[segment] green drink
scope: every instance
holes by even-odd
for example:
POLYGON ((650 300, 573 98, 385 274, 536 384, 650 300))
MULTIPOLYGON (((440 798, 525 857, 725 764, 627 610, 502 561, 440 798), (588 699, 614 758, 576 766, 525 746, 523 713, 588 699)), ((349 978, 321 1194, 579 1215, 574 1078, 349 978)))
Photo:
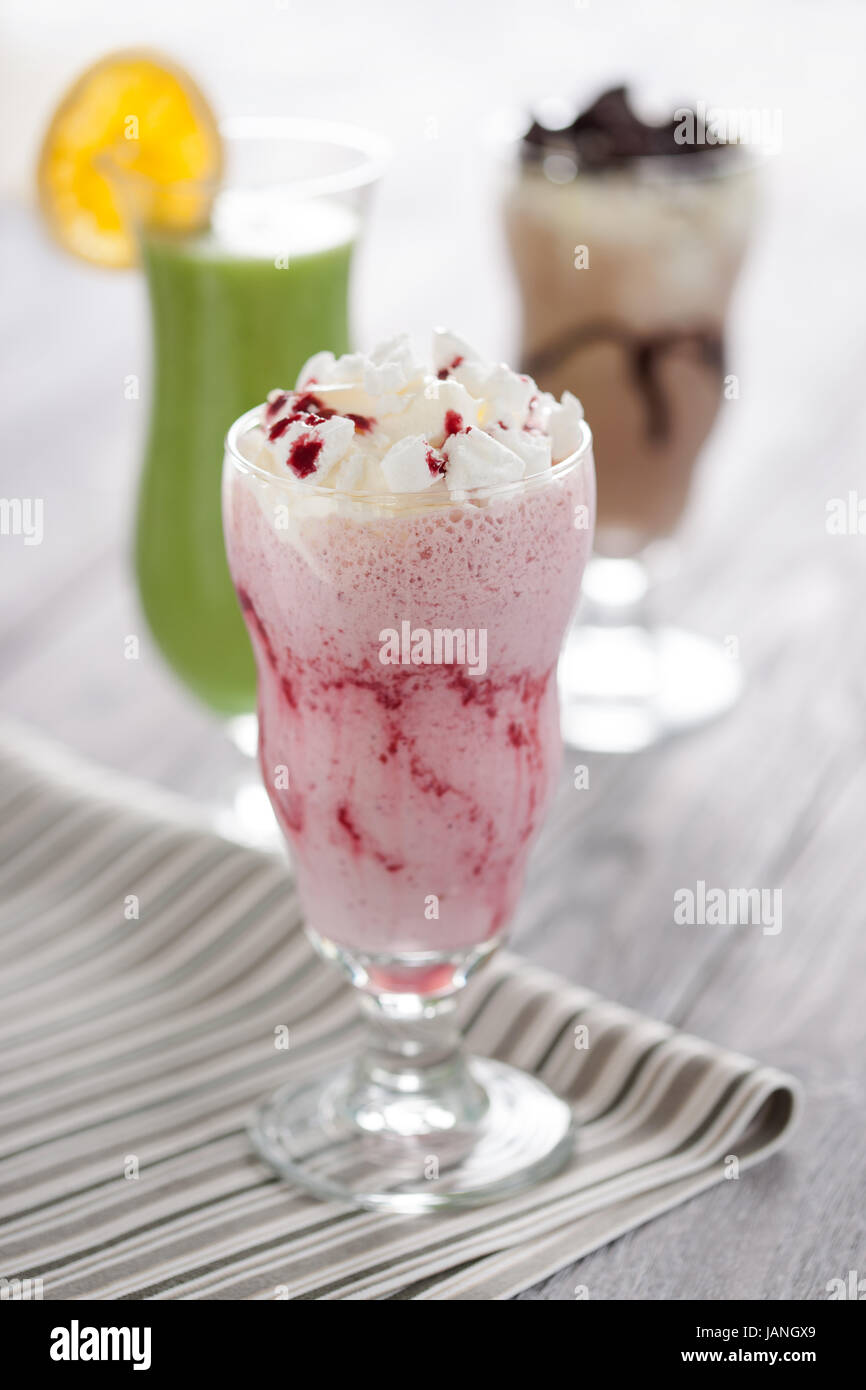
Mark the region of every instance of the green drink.
POLYGON ((167 660, 191 689, 216 711, 229 715, 252 710, 255 700, 255 672, 250 644, 226 565, 221 520, 219 479, 224 436, 233 420, 275 385, 292 384, 305 360, 319 347, 340 354, 348 349, 347 299, 352 240, 288 258, 288 263, 228 253, 214 238, 192 242, 149 237, 144 240, 143 255, 153 318, 154 366, 153 405, 139 501, 135 553, 140 596, 148 623, 167 660))
POLYGON ((166 231, 158 213, 165 194, 138 176, 127 178, 117 170, 128 211, 135 222, 151 307, 153 348, 153 385, 150 424, 140 489, 135 539, 135 567, 143 610, 155 640, 174 671, 200 699, 226 718, 248 712, 255 707, 256 678, 251 648, 227 568, 221 521, 220 479, 224 437, 231 422, 276 386, 292 386, 304 361, 322 348, 341 354, 349 348, 348 301, 350 269, 366 196, 381 167, 382 150, 373 137, 322 122, 236 122, 225 145, 228 171, 218 186, 172 185, 174 206, 203 212, 185 220, 199 229, 181 234, 166 231))

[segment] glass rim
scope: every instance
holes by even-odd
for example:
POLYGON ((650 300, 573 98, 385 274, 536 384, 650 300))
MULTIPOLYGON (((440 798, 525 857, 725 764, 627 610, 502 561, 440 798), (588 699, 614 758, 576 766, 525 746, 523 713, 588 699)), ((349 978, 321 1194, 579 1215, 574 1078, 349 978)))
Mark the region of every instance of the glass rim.
POLYGON ((642 186, 665 185, 669 186, 706 184, 759 172, 772 162, 778 153, 761 145, 744 142, 707 147, 706 152, 687 156, 670 154, 633 157, 618 164, 603 168, 582 167, 565 145, 560 148, 553 146, 544 154, 531 158, 524 158, 521 153, 522 137, 513 137, 502 154, 521 175, 536 175, 552 187, 570 188, 581 180, 608 181, 628 181, 642 186), (547 158, 571 159, 575 170, 568 178, 554 179, 546 172, 544 166, 547 158))
POLYGON ((552 178, 544 172, 544 156, 523 159, 521 152, 525 135, 531 125, 531 114, 525 106, 500 107, 490 114, 484 129, 485 144, 496 164, 514 171, 538 174, 554 187, 570 187, 579 179, 630 179, 636 183, 668 182, 697 183, 760 171, 779 157, 780 148, 759 140, 743 140, 706 146, 703 151, 694 156, 663 154, 636 156, 606 168, 581 167, 575 154, 564 143, 560 146, 551 145, 546 154, 573 159, 575 170, 571 177, 561 180, 552 178))
MULTIPOLYGON (((397 493, 379 493, 348 491, 294 479, 289 476, 283 478, 252 462, 240 450, 239 439, 251 429, 261 424, 266 402, 252 408, 232 423, 225 437, 225 464, 231 463, 235 472, 253 474, 265 482, 292 493, 335 501, 342 500, 358 505, 398 511, 416 508, 441 509, 469 502, 511 496, 559 479, 592 460, 593 433, 585 419, 580 420, 581 439, 577 448, 565 458, 538 473, 511 482, 483 485, 444 496, 440 493, 432 494, 429 488, 421 491, 397 493)), ((355 390, 351 384, 329 386, 329 393, 355 390)))
MULTIPOLYGON (((239 146, 248 143, 273 141, 275 145, 327 145, 357 154, 358 160, 349 169, 297 178, 274 178, 273 183, 290 191, 300 198, 324 197, 356 191, 370 186, 382 177, 392 155, 392 145, 385 137, 362 126, 316 118, 251 116, 227 118, 219 122, 219 133, 225 143, 239 146)), ((205 179, 179 179, 166 185, 130 166, 122 157, 126 142, 121 141, 100 154, 94 162, 105 174, 133 186, 153 188, 160 192, 200 194, 234 186, 231 177, 226 178, 224 164, 205 179)))

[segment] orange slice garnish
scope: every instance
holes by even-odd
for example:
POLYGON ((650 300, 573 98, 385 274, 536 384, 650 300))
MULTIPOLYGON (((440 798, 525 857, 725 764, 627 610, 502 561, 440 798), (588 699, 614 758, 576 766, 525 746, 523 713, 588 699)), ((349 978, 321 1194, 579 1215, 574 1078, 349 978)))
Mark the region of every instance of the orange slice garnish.
POLYGON ((67 92, 52 117, 41 148, 37 175, 40 206, 52 233, 66 249, 87 260, 108 267, 127 267, 136 261, 134 218, 139 210, 151 226, 180 233, 206 224, 215 185, 222 167, 222 147, 216 120, 206 100, 188 74, 160 55, 138 50, 114 52, 87 69, 67 92))

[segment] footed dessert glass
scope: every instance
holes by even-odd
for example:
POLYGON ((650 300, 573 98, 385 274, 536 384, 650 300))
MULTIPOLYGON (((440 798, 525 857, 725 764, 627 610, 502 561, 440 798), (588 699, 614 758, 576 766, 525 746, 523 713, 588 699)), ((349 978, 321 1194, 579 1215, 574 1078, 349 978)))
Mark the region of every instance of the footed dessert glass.
POLYGON ((546 390, 577 394, 592 421, 598 474, 598 516, 594 556, 586 571, 581 618, 568 635, 560 669, 564 737, 576 747, 601 751, 631 751, 720 715, 737 699, 742 683, 738 662, 709 638, 656 623, 650 602, 651 582, 670 569, 675 531, 688 501, 695 465, 731 383, 724 360, 725 319, 751 231, 756 191, 755 155, 733 145, 676 144, 673 127, 647 126, 632 113, 622 90, 604 95, 565 131, 548 130, 536 123, 523 140, 505 199, 505 225, 522 304, 522 365, 546 390))
POLYGON ((226 723, 227 732, 240 752, 235 783, 217 817, 218 828, 232 837, 271 848, 279 839, 272 814, 246 754, 255 749, 255 669, 249 642, 225 562, 220 503, 220 462, 224 437, 231 421, 277 379, 292 379, 314 348, 324 346, 343 353, 349 346, 349 292, 351 269, 372 193, 387 158, 384 143, 368 132, 334 123, 294 119, 237 118, 222 125, 225 168, 219 180, 164 186, 126 167, 113 153, 105 165, 135 230, 150 303, 153 334, 153 385, 147 446, 140 482, 135 534, 135 570, 141 604, 151 632, 165 660, 185 685, 226 723), (165 231, 166 206, 183 215, 184 232, 165 231))
POLYGON ((561 767, 556 672, 560 644, 576 599, 593 534, 594 482, 590 429, 583 425, 579 449, 558 464, 519 482, 469 490, 457 499, 425 493, 375 496, 293 485, 251 463, 250 434, 261 419, 261 407, 238 420, 228 434, 224 476, 224 523, 229 564, 254 648, 257 670, 261 770, 278 820, 291 847, 309 935, 320 954, 340 967, 356 988, 368 1028, 366 1046, 349 1065, 280 1091, 262 1106, 251 1132, 257 1148, 279 1172, 326 1198, 405 1213, 490 1201, 536 1180, 564 1162, 572 1143, 571 1109, 538 1080, 498 1061, 465 1056, 455 1012, 459 989, 502 940, 522 886, 529 850, 541 823, 561 767))

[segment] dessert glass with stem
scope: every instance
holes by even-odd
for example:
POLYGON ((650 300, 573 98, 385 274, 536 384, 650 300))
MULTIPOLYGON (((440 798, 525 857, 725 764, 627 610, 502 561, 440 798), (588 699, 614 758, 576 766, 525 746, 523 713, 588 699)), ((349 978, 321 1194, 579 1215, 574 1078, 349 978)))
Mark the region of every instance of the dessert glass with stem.
POLYGON ((366 1044, 351 1064, 277 1092, 259 1111, 251 1133, 258 1149, 280 1172, 326 1197, 404 1213, 489 1201, 549 1173, 566 1159, 573 1141, 570 1109, 539 1080, 495 1060, 466 1057, 457 1026, 458 990, 503 939, 522 886, 526 862, 562 765, 555 667, 591 544, 595 489, 590 431, 583 423, 577 452, 533 477, 452 497, 429 494, 367 495, 293 485, 252 463, 262 408, 241 417, 228 434, 224 474, 224 513, 228 560, 257 658, 260 766, 276 815, 292 850, 309 935, 320 954, 340 968, 356 988, 367 1027, 366 1044), (483 670, 449 660, 382 662, 383 636, 406 625, 417 634, 445 632, 485 650, 483 670))
MULTIPOLYGON (((314 349, 325 346, 339 353, 349 349, 349 275, 372 189, 383 170, 387 149, 371 133, 336 123, 289 119, 239 118, 223 123, 224 169, 218 181, 165 186, 125 167, 119 153, 106 157, 106 171, 115 183, 136 234, 151 310, 153 375, 147 442, 139 489, 134 551, 139 597, 151 632, 166 662, 193 693, 225 721, 228 732, 245 755, 255 751, 255 669, 249 640, 226 565, 221 515, 219 466, 226 430, 250 400, 260 399, 274 380, 292 379, 314 349), (183 232, 166 230, 166 224, 183 225, 183 232)), ((247 771, 247 758, 221 827, 255 842, 274 833, 269 806, 247 771)))
POLYGON ((598 515, 594 556, 586 569, 582 610, 565 643, 560 671, 564 737, 576 747, 609 751, 634 750, 722 713, 736 700, 742 684, 738 662, 719 643, 654 621, 650 579, 671 570, 675 552, 671 539, 685 509, 697 460, 714 423, 726 388, 724 325, 751 228, 755 197, 755 160, 743 150, 730 146, 682 157, 657 155, 584 171, 565 153, 517 163, 505 198, 505 224, 522 306, 522 366, 556 395, 567 389, 579 395, 593 424, 598 475, 598 515))

